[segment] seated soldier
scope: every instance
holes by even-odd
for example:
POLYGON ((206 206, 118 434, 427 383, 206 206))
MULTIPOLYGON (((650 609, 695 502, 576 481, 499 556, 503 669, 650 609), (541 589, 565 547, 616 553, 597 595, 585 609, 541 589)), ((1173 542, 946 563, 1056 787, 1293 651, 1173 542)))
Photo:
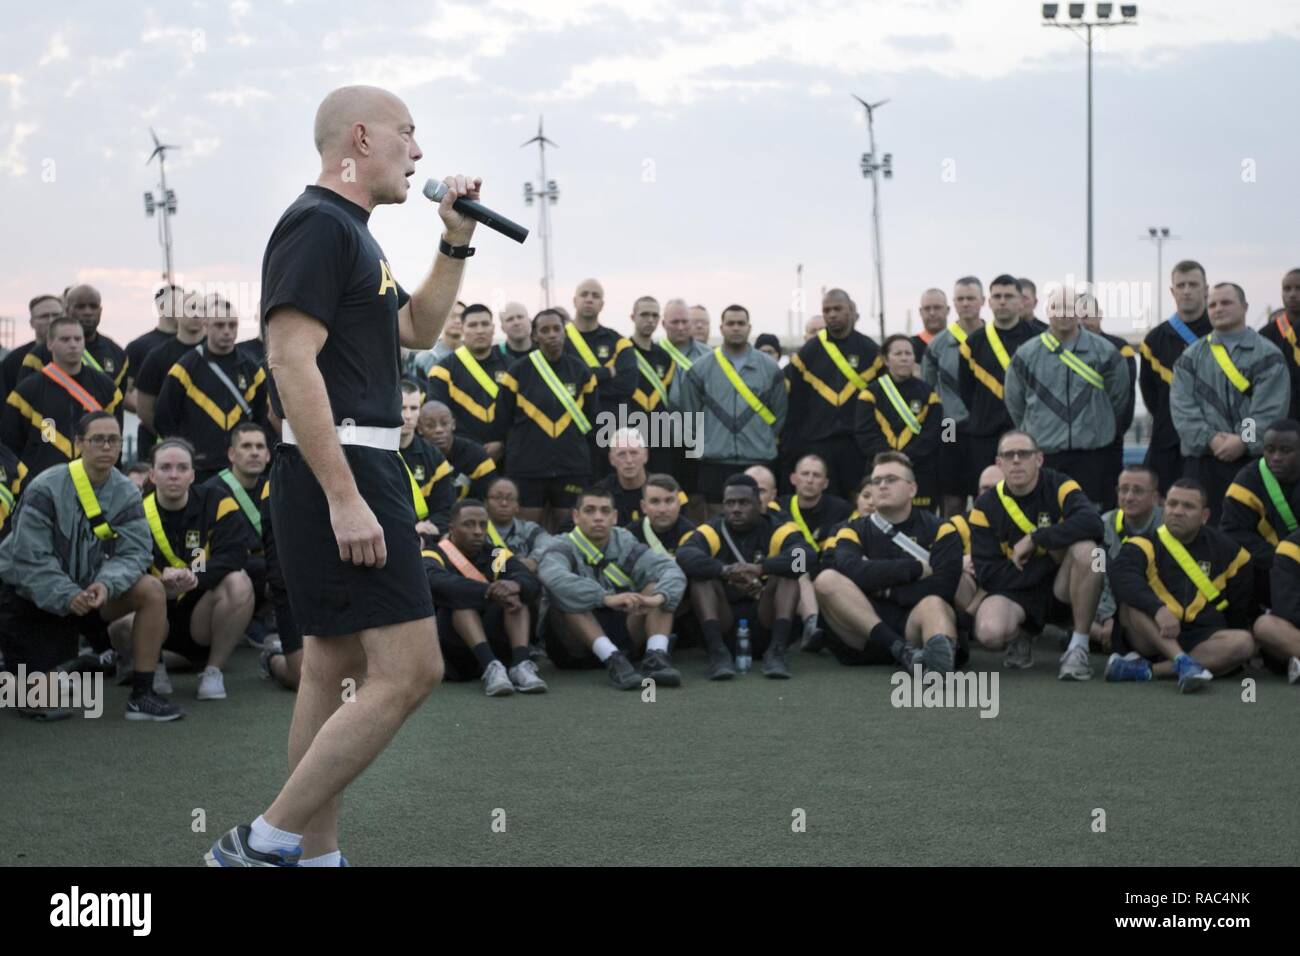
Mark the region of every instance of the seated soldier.
POLYGON ((522 693, 541 693, 548 690, 529 654, 530 618, 528 603, 539 593, 538 578, 507 550, 493 547, 487 537, 488 514, 482 502, 466 498, 452 506, 447 533, 434 548, 423 551, 426 571, 437 612, 438 630, 448 681, 463 681, 481 677, 486 695, 491 697, 522 693), (499 658, 509 657, 509 670, 499 658))
POLYGON ((267 568, 267 585, 275 619, 276 633, 265 640, 259 656, 259 665, 264 678, 275 680, 281 687, 296 691, 301 681, 303 650, 303 637, 290 606, 287 589, 275 542, 271 510, 270 481, 263 483, 259 504, 262 532, 262 542, 267 568))
POLYGON ((487 532, 494 547, 509 549, 531 572, 536 573, 540 555, 552 538, 539 524, 519 518, 520 502, 518 489, 513 479, 499 474, 489 484, 486 504, 489 520, 487 532))
MULTIPOLYGON (((796 492, 778 499, 779 508, 796 524, 815 554, 819 554, 823 546, 828 543, 837 528, 849 519, 853 508, 843 498, 825 492, 829 483, 826 461, 816 454, 809 454, 798 458, 788 481, 796 492)), ((812 580, 820 562, 813 561, 809 570, 799 576, 800 598, 796 611, 803 620, 802 648, 815 643, 819 629, 818 604, 812 580)))
MULTIPOLYGON (((254 610, 253 587, 245 569, 250 551, 258 545, 234 497, 223 489, 194 484, 193 449, 186 439, 165 438, 154 446, 150 482, 155 490, 144 497, 143 506, 153 540, 153 575, 160 577, 167 595, 168 635, 163 647, 173 665, 202 665, 198 700, 226 700, 223 669, 245 632, 254 610)), ((160 664, 155 677, 161 693, 171 692, 166 666, 160 664)))
MULTIPOLYGON (((641 520, 643 514, 640 507, 648 476, 647 467, 650 453, 642 433, 636 428, 623 428, 616 431, 611 438, 608 455, 610 473, 596 483, 595 487, 609 491, 614 499, 620 526, 628 526, 641 520)), ((684 506, 690 500, 684 492, 680 492, 680 501, 684 506)))
POLYGON ((570 533, 554 536, 541 556, 538 575, 544 588, 543 609, 547 654, 560 669, 607 668, 613 686, 625 690, 639 688, 646 677, 663 686, 680 686, 682 676, 671 664, 668 636, 675 611, 685 591, 685 576, 670 558, 637 541, 631 533, 615 526, 614 500, 607 491, 591 488, 580 491, 572 517, 575 527, 570 533), (645 647, 639 674, 629 661, 645 647))
MULTIPOLYGON (((1104 545, 1108 563, 1116 558, 1123 543, 1133 536, 1154 531, 1163 521, 1163 510, 1159 505, 1158 473, 1148 465, 1136 464, 1122 468, 1117 485, 1117 508, 1103 514, 1104 545)), ((1103 652, 1110 652, 1115 642, 1116 616, 1117 607, 1108 574, 1104 582, 1096 616, 1090 631, 1090 643, 1103 652)))
MULTIPOLYGON (((675 478, 665 474, 652 474, 645 480, 638 512, 640 517, 627 523, 626 528, 641 542, 649 546, 658 553, 674 556, 678 547, 695 528, 695 524, 683 515, 684 496, 675 478)), ((679 615, 686 607, 685 602, 679 610, 679 615)))
POLYGON ((829 627, 825 634, 826 643, 841 664, 886 664, 894 661, 910 672, 919 663, 927 670, 945 673, 954 669, 957 635, 956 616, 952 603, 962 577, 963 540, 954 525, 913 504, 918 488, 908 457, 898 452, 883 452, 874 457, 872 475, 874 514, 852 520, 836 537, 833 568, 824 568, 814 584, 829 627))
POLYGON ((755 623, 752 652, 763 656, 763 674, 771 678, 789 678, 785 652, 799 595, 798 578, 817 559, 794 523, 762 509, 757 484, 751 476, 738 473, 725 478, 723 485, 723 514, 698 527, 679 547, 675 558, 689 580, 691 604, 703 635, 710 660, 707 676, 710 680, 728 679, 736 675, 733 656, 737 648, 733 627, 741 619, 755 623))
POLYGON ((444 531, 450 508, 455 499, 451 466, 441 452, 416 432, 423 395, 418 384, 404 379, 401 384, 402 398, 402 424, 400 428, 399 452, 408 472, 417 520, 416 529, 426 541, 436 540, 444 531))
POLYGON ((16 455, 6 446, 0 443, 0 539, 7 535, 11 526, 10 519, 16 507, 16 497, 21 485, 19 473, 19 463, 16 455))
POLYGON ((449 406, 439 401, 428 401, 420 408, 417 432, 439 450, 451 465, 452 484, 457 501, 468 497, 483 500, 492 478, 497 474, 496 465, 483 446, 474 439, 455 434, 456 423, 449 406))
POLYGON ((782 508, 777 499, 776 479, 772 470, 763 465, 752 465, 743 472, 754 479, 759 489, 760 501, 762 508, 775 514, 782 514, 782 508))
POLYGON ((1263 607, 1271 606, 1270 575, 1274 553, 1281 539, 1300 528, 1295 514, 1300 510, 1300 422, 1284 418, 1268 426, 1263 436, 1263 456, 1240 469, 1226 491, 1219 528, 1251 554, 1256 601, 1263 607))
MULTIPOLYGON (((10 535, 0 545, 0 649, 10 671, 24 665, 30 673, 53 672, 58 665, 78 656, 79 637, 103 638, 104 624, 130 615, 131 653, 122 656, 133 662, 131 695, 126 707, 127 720, 171 721, 183 716, 183 711, 153 691, 154 669, 166 632, 164 587, 147 573, 150 558, 149 531, 136 489, 114 466, 121 448, 121 432, 114 416, 102 411, 83 415, 74 428, 74 459, 67 464, 51 466, 28 483, 10 535)), ((43 720, 71 716, 68 710, 55 706, 28 715, 43 720)))
POLYGON ((1258 618, 1253 627, 1253 633, 1267 662, 1271 665, 1285 663, 1289 684, 1300 684, 1300 530, 1279 543, 1272 565, 1271 576, 1271 588, 1274 598, 1271 611, 1258 618))
POLYGON ((1102 570, 1095 566, 1094 554, 1103 535, 1100 516, 1074 479, 1043 466, 1043 456, 1032 436, 1015 429, 1002 434, 997 447, 998 462, 1005 476, 992 490, 979 496, 968 518, 972 534, 971 549, 977 580, 986 594, 978 608, 973 629, 978 643, 993 650, 1008 648, 1004 666, 1022 669, 1032 668, 1032 637, 1042 630, 1052 598, 1069 605, 1074 629, 1060 663, 1059 680, 1089 680, 1093 674, 1088 658, 1090 626, 1094 619, 1102 587, 1102 570))
POLYGON ((1204 487, 1194 479, 1179 479, 1171 486, 1164 505, 1164 522, 1153 531, 1128 538, 1110 569, 1111 586, 1118 604, 1124 642, 1134 650, 1125 656, 1113 652, 1106 666, 1107 681, 1143 681, 1158 677, 1177 677, 1182 693, 1200 690, 1216 675, 1226 674, 1248 662, 1256 650, 1250 630, 1255 611, 1249 553, 1217 528, 1208 525, 1210 514, 1204 487))

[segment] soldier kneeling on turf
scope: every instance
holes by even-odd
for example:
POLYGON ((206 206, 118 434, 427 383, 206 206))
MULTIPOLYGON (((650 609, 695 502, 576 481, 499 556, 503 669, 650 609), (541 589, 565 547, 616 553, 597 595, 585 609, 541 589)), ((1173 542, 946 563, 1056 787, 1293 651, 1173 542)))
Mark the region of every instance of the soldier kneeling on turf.
POLYGON ((1256 647, 1250 629, 1255 613, 1250 553, 1209 522, 1210 513, 1204 486, 1193 478, 1174 481, 1164 503, 1163 523, 1152 531, 1129 538, 1110 567, 1110 584, 1118 605, 1124 640, 1134 651, 1126 655, 1112 654, 1107 664, 1106 679, 1143 681, 1158 677, 1177 677, 1182 693, 1199 690, 1215 676, 1228 673, 1249 661, 1256 647))
POLYGON ((446 680, 456 681, 481 676, 487 696, 545 692, 547 688, 529 657, 530 615, 528 604, 540 590, 537 578, 507 548, 493 547, 487 539, 488 514, 482 502, 469 498, 456 502, 450 510, 448 532, 434 548, 423 551, 427 576, 437 613, 439 639, 445 663, 446 680), (509 668, 499 659, 504 656, 510 659, 509 668))
POLYGON ((616 508, 609 490, 589 488, 579 494, 571 516, 576 527, 571 532, 553 537, 541 555, 538 573, 544 588, 543 611, 547 654, 557 667, 577 669, 605 666, 615 687, 626 690, 640 687, 644 677, 664 686, 680 686, 682 676, 671 664, 668 639, 675 611, 686 589, 686 578, 671 558, 637 541, 630 531, 616 527, 616 508), (629 661, 645 648, 640 673, 629 661))
POLYGON ((1253 633, 1261 649, 1266 663, 1273 667, 1285 663, 1288 680, 1292 685, 1300 684, 1300 531, 1296 531, 1279 543, 1272 562, 1271 579, 1272 604, 1270 612, 1263 615, 1254 624, 1253 633))
POLYGON ((962 580, 963 554, 961 536, 951 521, 943 521, 931 512, 912 506, 918 489, 909 458, 899 452, 882 452, 874 458, 871 479, 874 514, 853 520, 836 535, 832 568, 822 570, 814 582, 825 623, 831 626, 824 634, 827 645, 842 664, 884 664, 894 661, 910 672, 918 662, 928 671, 947 672, 954 669, 957 631, 956 617, 952 602, 962 580))

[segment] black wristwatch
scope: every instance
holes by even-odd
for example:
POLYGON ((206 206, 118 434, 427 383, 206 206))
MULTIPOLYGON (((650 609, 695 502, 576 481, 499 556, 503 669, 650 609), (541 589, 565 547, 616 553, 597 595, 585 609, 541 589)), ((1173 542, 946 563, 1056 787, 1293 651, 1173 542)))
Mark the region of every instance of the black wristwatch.
POLYGON ((465 259, 475 254, 475 248, 468 245, 458 246, 452 246, 444 239, 440 239, 439 247, 439 251, 443 254, 455 259, 465 259))

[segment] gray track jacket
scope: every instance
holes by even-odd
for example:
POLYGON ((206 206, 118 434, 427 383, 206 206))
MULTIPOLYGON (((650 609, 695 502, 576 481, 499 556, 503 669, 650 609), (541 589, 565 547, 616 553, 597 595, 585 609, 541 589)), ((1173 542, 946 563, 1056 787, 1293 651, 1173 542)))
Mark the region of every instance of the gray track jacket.
POLYGON ((742 380, 776 418, 772 425, 766 424, 732 385, 719 365, 713 352, 695 361, 690 371, 684 377, 683 386, 677 396, 680 410, 685 413, 703 412, 704 441, 701 458, 708 461, 735 464, 771 461, 777 458, 777 437, 785 422, 788 401, 784 375, 773 358, 751 346, 744 359, 729 359, 742 380))
MULTIPOLYGON (((590 611, 603 606, 603 598, 619 591, 602 572, 603 568, 591 565, 566 534, 551 537, 539 560, 538 575, 544 588, 542 617, 550 604, 562 611, 572 613, 590 611)), ((604 550, 605 560, 616 564, 633 582, 639 592, 652 582, 656 585, 652 593, 665 595, 667 609, 675 611, 686 590, 686 576, 671 556, 659 554, 640 542, 627 529, 613 528, 604 550)))
POLYGON ((1229 432, 1246 440, 1250 456, 1261 456, 1264 431, 1271 423, 1286 416, 1290 401, 1290 377, 1283 357, 1278 349, 1252 329, 1246 328, 1242 337, 1226 350, 1236 368, 1251 384, 1246 392, 1240 392, 1229 380, 1211 352, 1211 343, 1219 338, 1215 332, 1187 347, 1175 363, 1170 395, 1170 408, 1174 426, 1179 436, 1181 453, 1186 457, 1210 456, 1209 443, 1215 432, 1229 432), (1247 433, 1246 425, 1254 428, 1247 433))
POLYGON ((1076 338, 1055 353, 1047 348, 1041 335, 1024 342, 1016 351, 1007 372, 1004 395, 1007 409, 1014 423, 1032 436, 1044 453, 1072 450, 1102 449, 1113 443, 1117 424, 1127 405, 1131 386, 1127 365, 1114 345, 1101 336, 1081 328, 1076 338), (1060 356, 1068 350, 1103 378, 1103 387, 1098 389, 1065 364, 1060 356))

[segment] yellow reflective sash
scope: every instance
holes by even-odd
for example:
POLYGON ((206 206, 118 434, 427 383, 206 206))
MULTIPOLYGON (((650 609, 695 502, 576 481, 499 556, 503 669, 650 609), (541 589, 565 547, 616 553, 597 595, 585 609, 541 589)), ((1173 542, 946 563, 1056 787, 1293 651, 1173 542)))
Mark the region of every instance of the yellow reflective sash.
POLYGON ((1005 348, 1000 338, 995 323, 990 322, 985 325, 986 336, 994 352, 996 357, 1002 368, 1005 372, 1010 363, 1010 357, 1005 348))
MULTIPOLYGON (((594 545, 578 527, 567 535, 591 566, 598 566, 606 560, 602 551, 594 545)), ((623 588, 631 588, 633 584, 632 580, 614 562, 607 562, 602 571, 603 575, 616 587, 623 588)))
POLYGON ((102 366, 90 352, 88 348, 83 351, 83 361, 94 369, 102 373, 104 372, 102 366))
POLYGON ((156 493, 151 493, 143 499, 143 506, 153 538, 159 550, 170 567, 183 569, 189 566, 175 554, 166 536, 156 499, 156 493))
POLYGON ((1031 534, 1037 530, 1036 526, 1030 521, 1017 504, 1004 490, 1005 480, 1000 480, 995 487, 1003 508, 1015 524, 1026 534, 1031 534))
POLYGON ((651 383, 659 394, 662 402, 668 403, 668 394, 655 369, 644 356, 639 349, 634 349, 638 366, 642 375, 651 383))
POLYGON ((1190 579, 1197 589, 1216 610, 1222 610, 1228 606, 1228 601, 1213 584, 1187 550, 1185 546, 1172 535, 1166 525, 1162 524, 1157 530, 1157 534, 1162 544, 1175 560, 1185 575, 1190 579))
POLYGON ((892 406, 908 429, 915 434, 920 434, 922 427, 919 421, 915 416, 888 374, 887 373, 879 378, 882 390, 892 406))
POLYGON ((846 380, 860 390, 866 387, 866 382, 857 371, 847 361, 842 353, 830 338, 826 329, 822 329, 818 334, 818 338, 827 354, 846 380))
POLYGON ((596 357, 574 323, 570 322, 566 326, 566 334, 569 340, 587 365, 592 368, 600 368, 601 364, 596 357))
POLYGON ((683 353, 669 340, 666 338, 657 343, 683 371, 689 370, 693 364, 689 358, 683 353))
POLYGON ((1209 340, 1211 351, 1216 361, 1227 378, 1240 392, 1244 393, 1250 388, 1251 382, 1243 376, 1232 361, 1223 345, 1214 341, 1212 334, 1209 340))
POLYGON ((1050 332, 1043 332, 1039 337, 1048 351, 1056 355, 1061 362, 1090 385, 1101 390, 1105 386, 1102 376, 1071 351, 1064 349, 1061 342, 1050 332))
POLYGON ((455 350, 455 354, 462 364, 485 392, 494 400, 497 396, 499 387, 486 372, 468 348, 462 345, 455 350))
POLYGON ((1115 530, 1122 543, 1128 541, 1128 537, 1123 534, 1123 514, 1121 510, 1117 509, 1115 519, 1115 530))
POLYGON ((959 323, 953 323, 947 327, 947 331, 961 344, 965 344, 970 334, 963 329, 959 323))
POLYGON ((647 544, 655 551, 661 554, 668 555, 669 553, 653 529, 649 516, 642 518, 643 526, 643 531, 647 544))
POLYGON ((724 354, 720 346, 715 348, 714 353, 717 363, 733 387, 756 414, 769 426, 775 423, 776 417, 752 391, 742 379, 724 354))
POLYGON ((538 349, 529 354, 529 359, 543 381, 570 416, 581 434, 585 435, 590 431, 592 426, 564 385, 558 378, 549 363, 538 349))
POLYGON ((488 531, 489 537, 493 543, 498 548, 507 549, 508 547, 494 523, 489 520, 488 527, 488 531))
POLYGON ((418 520, 426 520, 429 515, 428 505, 415 477, 405 459, 399 452, 399 459, 407 473, 411 489, 415 511, 418 520))
POLYGON ((797 494, 791 496, 790 503, 790 510, 791 516, 805 538, 812 547, 814 551, 819 551, 820 549, 806 521, 802 516, 799 507, 797 494))
MULTIPOLYGON (((104 516, 85 469, 84 461, 79 458, 69 463, 69 470, 79 502, 95 536, 103 542, 117 537, 117 532, 111 528, 104 516)), ((13 505, 12 494, 6 499, 12 513, 13 505)))

